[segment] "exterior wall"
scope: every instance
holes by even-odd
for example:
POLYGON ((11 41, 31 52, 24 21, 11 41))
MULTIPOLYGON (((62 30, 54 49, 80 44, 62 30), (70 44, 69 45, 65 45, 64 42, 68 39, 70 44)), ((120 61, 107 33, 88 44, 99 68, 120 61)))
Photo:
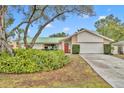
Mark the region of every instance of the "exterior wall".
POLYGON ((41 49, 44 49, 44 44, 42 44, 40 45, 41 49))
POLYGON ((114 46, 112 45, 113 48, 112 53, 113 54, 118 54, 118 46, 114 46))
MULTIPOLYGON (((35 44, 33 48, 34 49, 44 49, 45 45, 43 44, 35 44)), ((56 44, 58 48, 58 49, 63 50, 64 50, 64 41, 58 44, 56 44)), ((15 43, 17 42, 13 42, 9 44, 11 45, 13 49, 18 48, 17 44, 15 43)), ((23 43, 22 45, 21 43, 21 48, 25 48, 23 43)))
MULTIPOLYGON (((119 54, 118 49, 119 46, 111 46, 114 48, 112 52, 112 54, 119 54)), ((124 54, 124 46, 122 46, 122 50, 124 54)))
POLYGON ((34 49, 43 49, 42 45, 44 44, 35 44, 33 48, 34 49))
POLYGON ((64 40, 63 42, 62 40, 60 50, 61 48, 64 52, 64 40))
POLYGON ((25 48, 23 43, 22 45, 21 43, 21 48, 25 48))
POLYGON ((77 43, 77 35, 73 35, 75 36, 72 36, 71 41, 72 44, 77 43))
POLYGON ((104 39, 104 44, 109 44, 112 43, 108 40, 104 39))
POLYGON ((104 42, 103 38, 100 37, 92 34, 88 32, 83 32, 77 35, 77 41, 80 42, 104 42))
MULTIPOLYGON (((44 44, 35 44, 33 48, 34 49, 44 49, 44 44)), ((21 48, 25 48, 23 43, 22 45, 21 43, 21 48)))
MULTIPOLYGON (((45 47, 45 45, 43 44, 35 44, 33 48, 36 49, 44 49, 45 47)), ((56 44, 57 48, 61 50, 63 50, 62 43, 58 43, 60 44, 56 44)))
POLYGON ((58 44, 58 48, 59 50, 63 50, 64 48, 63 47, 63 43, 62 42, 58 44))
POLYGON ((123 47, 123 55, 124 53, 124 45, 123 47))

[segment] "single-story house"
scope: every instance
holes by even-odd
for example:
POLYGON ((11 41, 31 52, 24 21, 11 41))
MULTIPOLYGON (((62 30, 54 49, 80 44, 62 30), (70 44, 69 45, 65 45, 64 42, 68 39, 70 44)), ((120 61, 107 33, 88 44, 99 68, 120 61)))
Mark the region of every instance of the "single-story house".
POLYGON ((67 52, 67 50, 71 50, 69 51, 72 52, 72 45, 74 44, 76 44, 80 45, 80 53, 104 53, 104 44, 109 44, 114 41, 115 40, 113 40, 109 38, 104 36, 92 31, 86 30, 82 30, 78 32, 77 32, 71 36, 65 39, 64 42, 64 51, 67 52))
MULTIPOLYGON (((36 41, 36 42, 33 48, 36 49, 50 49, 48 50, 57 49, 62 49, 61 41, 66 37, 39 37, 36 41)), ((27 40, 28 43, 30 43, 32 39, 31 37, 28 37, 27 40)), ((24 48, 24 44, 22 39, 21 41, 20 44, 21 42, 21 47, 24 48)))
MULTIPOLYGON (((79 31, 68 37, 64 37, 60 38, 56 37, 42 37, 38 38, 34 47, 32 48, 39 49, 52 49, 54 48, 63 50, 66 53, 72 53, 72 46, 73 44, 77 44, 80 45, 80 53, 104 53, 104 44, 109 44, 114 41, 115 40, 113 40, 109 38, 99 34, 92 31, 86 30, 82 30, 80 31, 79 31)), ((24 46, 23 41, 21 41, 21 44, 23 48, 24 46)), ((28 42, 32 41, 31 40, 31 38, 28 38, 28 42)))
POLYGON ((114 46, 113 54, 124 54, 124 41, 119 41, 117 42, 112 44, 113 48, 114 46))

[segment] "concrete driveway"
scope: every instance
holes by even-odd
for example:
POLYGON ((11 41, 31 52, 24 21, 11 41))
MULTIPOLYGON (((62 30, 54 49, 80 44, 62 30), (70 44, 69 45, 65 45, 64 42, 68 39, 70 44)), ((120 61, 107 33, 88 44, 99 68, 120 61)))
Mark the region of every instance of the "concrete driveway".
POLYGON ((84 60, 85 59, 90 66, 106 81, 113 87, 120 88, 124 88, 124 60, 119 58, 114 57, 109 55, 99 54, 80 54, 81 58, 82 56, 84 60))

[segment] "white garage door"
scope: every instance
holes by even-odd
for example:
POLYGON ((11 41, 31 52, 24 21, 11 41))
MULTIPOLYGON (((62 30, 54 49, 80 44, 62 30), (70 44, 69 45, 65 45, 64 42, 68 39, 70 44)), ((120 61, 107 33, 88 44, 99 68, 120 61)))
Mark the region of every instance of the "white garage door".
POLYGON ((80 43, 80 53, 103 53, 103 43, 80 43))

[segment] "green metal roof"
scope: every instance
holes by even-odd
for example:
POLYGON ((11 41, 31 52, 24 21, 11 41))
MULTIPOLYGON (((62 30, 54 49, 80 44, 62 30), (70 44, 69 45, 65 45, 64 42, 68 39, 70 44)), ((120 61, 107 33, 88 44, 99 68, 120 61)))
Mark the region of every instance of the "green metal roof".
MULTIPOLYGON (((64 37, 39 37, 38 39, 37 37, 36 43, 45 43, 47 44, 52 43, 50 44, 55 43, 59 43, 62 39, 63 41, 64 37)), ((28 43, 31 43, 32 38, 30 37, 28 37, 27 40, 28 43)), ((21 43, 23 43, 23 40, 21 40, 21 43)))

